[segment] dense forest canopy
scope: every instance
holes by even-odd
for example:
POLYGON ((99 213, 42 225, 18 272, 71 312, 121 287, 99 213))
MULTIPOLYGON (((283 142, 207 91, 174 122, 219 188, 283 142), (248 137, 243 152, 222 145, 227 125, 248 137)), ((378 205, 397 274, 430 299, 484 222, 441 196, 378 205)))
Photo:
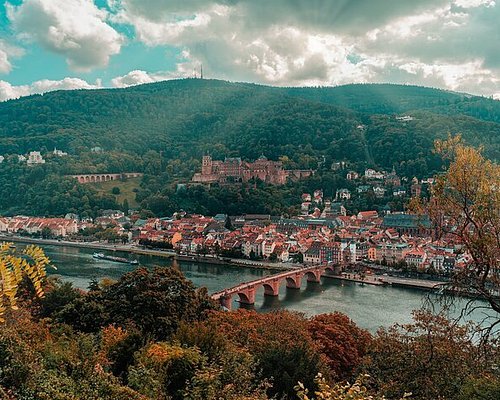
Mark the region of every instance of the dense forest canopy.
MULTIPOLYGON (((0 169, 0 213, 33 211, 30 206, 37 203, 37 212, 53 215, 69 211, 82 211, 83 204, 73 199, 53 201, 50 207, 35 197, 46 196, 49 188, 54 195, 71 193, 68 187, 75 184, 70 181, 60 181, 65 174, 101 172, 144 172, 146 176, 139 202, 151 196, 163 195, 163 203, 177 183, 186 182, 200 167, 200 157, 208 151, 215 159, 236 156, 252 161, 263 154, 274 160, 283 159, 286 168, 308 168, 319 169, 313 184, 330 192, 328 185, 339 178, 329 170, 334 161, 348 161, 352 169, 371 167, 389 170, 395 167, 399 175, 425 177, 440 170, 441 162, 432 151, 434 139, 444 138, 450 133, 460 133, 467 143, 484 147, 485 155, 494 161, 500 158, 500 101, 430 88, 383 84, 369 84, 311 88, 281 88, 213 80, 185 79, 160 82, 121 89, 58 91, 0 103, 0 154, 6 156, 37 150, 46 154, 56 147, 70 154, 66 159, 55 159, 35 172, 12 161, 1 164, 0 169), (104 153, 91 153, 93 147, 101 147, 104 153), (404 115, 412 116, 406 120, 396 119, 404 115)), ((91 214, 101 206, 111 206, 109 199, 97 198, 91 193, 86 193, 87 199, 84 209, 91 214)), ((205 205, 197 210, 214 209, 216 203, 224 203, 219 196, 210 207, 205 205)), ((169 208, 180 205, 174 201, 169 208)), ((287 192, 277 197, 287 197, 287 192)))

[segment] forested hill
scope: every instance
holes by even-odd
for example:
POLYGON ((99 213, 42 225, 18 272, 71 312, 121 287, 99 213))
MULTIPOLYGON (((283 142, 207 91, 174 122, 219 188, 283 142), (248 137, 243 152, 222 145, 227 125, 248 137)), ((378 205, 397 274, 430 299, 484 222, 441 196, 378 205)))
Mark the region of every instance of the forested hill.
POLYGON ((470 144, 483 146, 488 157, 497 161, 500 156, 500 101, 426 88, 392 85, 353 85, 331 88, 280 88, 212 80, 186 79, 161 82, 120 89, 58 91, 0 103, 0 154, 6 158, 0 166, 0 214, 64 215, 68 211, 94 216, 102 209, 116 207, 114 197, 97 193, 89 186, 78 186, 64 174, 137 171, 145 174, 135 200, 142 208, 160 215, 180 209, 206 213, 231 212, 247 212, 280 213, 297 204, 300 193, 321 187, 329 197, 338 188, 346 186, 345 174, 330 170, 333 161, 348 161, 350 169, 361 171, 367 167, 395 169, 402 176, 424 178, 441 169, 440 159, 432 152, 434 139, 458 133, 470 144), (208 151, 216 159, 234 156, 252 160, 263 154, 273 160, 282 159, 286 168, 313 168, 318 170, 314 178, 279 189, 264 187, 251 193, 233 193, 215 188, 206 193, 194 188, 182 195, 175 193, 176 183, 187 182, 200 167, 200 157, 208 151), (18 162, 17 155, 40 150, 48 163, 32 168, 18 162), (49 154, 56 147, 70 154, 60 158, 49 154), (93 153, 89 149, 100 146, 105 152, 93 153), (230 211, 223 208, 229 204, 235 205, 230 211), (397 119, 405 115, 411 118, 397 119))
POLYGON ((217 156, 232 155, 254 158, 263 153, 273 159, 284 155, 296 160, 301 154, 313 156, 324 155, 329 159, 363 160, 384 166, 402 163, 429 151, 435 138, 460 131, 472 144, 485 144, 490 156, 498 158, 500 125, 492 123, 500 118, 500 102, 436 89, 396 85, 351 85, 329 88, 279 88, 211 80, 187 79, 161 82, 122 89, 59 91, 0 103, 0 154, 19 153, 37 149, 58 147, 75 154, 93 146, 141 154, 151 149, 162 150, 167 157, 175 157, 181 154, 197 157, 207 149, 217 156), (402 123, 394 118, 395 114, 409 113, 416 119, 408 123, 402 123))

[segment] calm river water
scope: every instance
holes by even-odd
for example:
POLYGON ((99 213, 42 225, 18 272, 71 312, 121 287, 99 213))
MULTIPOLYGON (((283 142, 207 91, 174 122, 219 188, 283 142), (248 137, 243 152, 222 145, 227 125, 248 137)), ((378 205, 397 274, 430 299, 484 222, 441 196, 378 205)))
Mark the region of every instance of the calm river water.
MULTIPOLYGON (((309 316, 317 314, 338 311, 345 313, 360 326, 374 332, 381 326, 387 327, 395 323, 411 323, 411 311, 421 307, 425 298, 425 292, 417 290, 375 286, 341 282, 323 277, 321 285, 304 282, 301 290, 287 290, 283 283, 279 297, 264 297, 262 288, 256 297, 255 310, 262 311, 283 308, 302 312, 309 316)), ((92 257, 94 250, 60 246, 44 246, 46 253, 58 270, 48 270, 50 275, 58 275, 65 280, 71 281, 76 287, 86 288, 93 277, 99 279, 106 278, 118 279, 122 274, 134 270, 135 266, 102 260, 97 260, 92 257)), ((210 293, 273 273, 272 271, 238 267, 222 266, 202 263, 181 262, 177 265, 196 286, 205 286, 210 293)), ((170 267, 174 261, 160 257, 122 254, 118 255, 132 259, 137 259, 141 266, 151 267, 156 265, 170 267)), ((471 319, 478 321, 482 320, 482 315, 476 313, 471 319)), ((239 303, 235 302, 232 308, 237 308, 239 303)))

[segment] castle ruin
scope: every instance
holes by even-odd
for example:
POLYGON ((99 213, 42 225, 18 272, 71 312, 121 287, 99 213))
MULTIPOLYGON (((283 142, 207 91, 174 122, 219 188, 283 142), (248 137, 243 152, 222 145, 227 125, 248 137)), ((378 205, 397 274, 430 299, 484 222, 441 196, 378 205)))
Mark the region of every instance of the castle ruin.
POLYGON ((196 173, 191 180, 196 183, 203 183, 207 184, 214 183, 230 183, 247 182, 252 179, 257 179, 270 184, 281 185, 285 184, 288 180, 299 180, 310 176, 314 174, 314 170, 284 170, 281 161, 269 161, 266 157, 262 156, 257 160, 253 162, 242 161, 242 158, 227 158, 223 161, 217 160, 212 160, 212 156, 206 155, 202 157, 202 168, 201 173, 196 173))

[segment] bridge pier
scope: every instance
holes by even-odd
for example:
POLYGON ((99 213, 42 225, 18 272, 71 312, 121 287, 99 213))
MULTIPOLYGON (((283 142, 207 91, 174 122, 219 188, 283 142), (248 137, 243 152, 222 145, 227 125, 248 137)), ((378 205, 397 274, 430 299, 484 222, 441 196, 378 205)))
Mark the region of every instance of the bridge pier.
POLYGON ((221 306, 228 310, 231 310, 232 308, 232 295, 225 295, 221 297, 220 297, 219 301, 221 306))
POLYGON ((301 285, 302 275, 298 274, 293 275, 295 276, 290 276, 285 278, 286 280, 286 285, 287 289, 299 289, 300 291, 301 285))

